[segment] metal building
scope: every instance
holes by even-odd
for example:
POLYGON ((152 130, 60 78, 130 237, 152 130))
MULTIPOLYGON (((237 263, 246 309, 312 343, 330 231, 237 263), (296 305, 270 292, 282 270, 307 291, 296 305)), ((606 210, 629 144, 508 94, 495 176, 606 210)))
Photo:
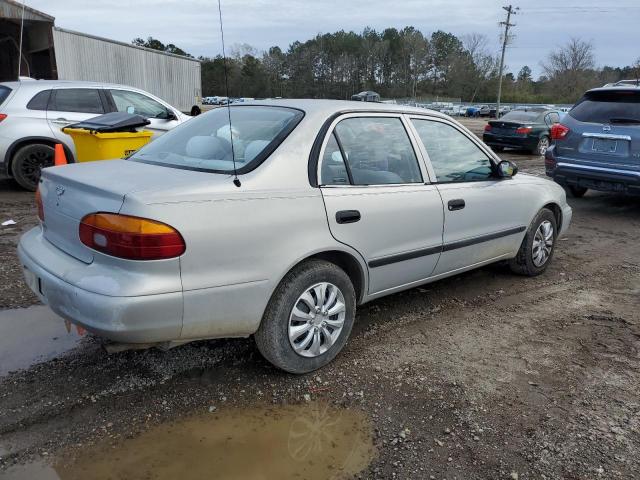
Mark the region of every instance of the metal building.
MULTIPOLYGON (((40 79, 81 80, 128 85, 145 90, 163 99, 186 113, 201 102, 201 66, 199 60, 68 30, 54 26, 55 18, 25 6, 24 13, 24 27, 22 43, 22 59, 20 63, 20 75, 40 79)), ((13 0, 0 0, 0 81, 15 80, 18 76, 18 50, 23 5, 13 0)))

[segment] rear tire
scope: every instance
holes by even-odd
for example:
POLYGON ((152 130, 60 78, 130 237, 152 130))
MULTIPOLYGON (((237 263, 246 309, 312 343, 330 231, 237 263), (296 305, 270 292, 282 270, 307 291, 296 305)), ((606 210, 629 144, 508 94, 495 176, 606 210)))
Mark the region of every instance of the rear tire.
POLYGON ((500 146, 491 146, 491 149, 496 152, 500 152, 504 151, 504 147, 500 146))
POLYGON ((54 148, 46 144, 31 144, 22 147, 14 154, 11 166, 11 170, 14 178, 19 185, 26 190, 35 191, 38 185, 41 169, 54 165, 54 148))
POLYGON ((529 227, 516 257, 509 261, 509 265, 512 271, 517 274, 529 276, 537 276, 544 272, 551 262, 555 247, 557 236, 557 224, 555 216, 549 209, 543 208, 538 213, 529 227))
POLYGON ((532 150, 532 154, 542 156, 544 156, 550 145, 550 141, 548 136, 542 136, 539 140, 534 150, 532 150))
POLYGON ((309 260, 299 265, 287 274, 275 291, 266 309, 260 326, 255 335, 255 340, 260 353, 273 365, 287 372, 298 374, 308 373, 324 366, 333 360, 344 346, 350 334, 354 322, 356 307, 356 297, 353 285, 347 274, 335 264, 320 260, 309 260), (310 303, 320 307, 312 309, 310 303), (343 303, 344 309, 340 308, 339 303, 343 303), (339 310, 344 313, 330 313, 339 310), (309 337, 309 344, 304 345, 309 337))
POLYGON ((572 197, 576 198, 580 198, 584 196, 588 190, 587 188, 574 186, 568 186, 568 189, 572 197))

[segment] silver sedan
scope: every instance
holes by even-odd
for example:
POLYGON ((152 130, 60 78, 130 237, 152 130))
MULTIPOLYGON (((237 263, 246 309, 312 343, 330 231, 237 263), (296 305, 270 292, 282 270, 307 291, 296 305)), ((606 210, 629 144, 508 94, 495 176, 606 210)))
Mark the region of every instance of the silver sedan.
POLYGON ((517 173, 517 166, 498 157, 459 123, 439 112, 380 104, 334 101, 294 100, 252 103, 216 109, 174 129, 127 159, 45 168, 37 192, 40 225, 22 236, 18 250, 28 285, 54 312, 100 336, 119 342, 170 346, 194 340, 253 335, 262 354, 277 367, 296 373, 310 372, 330 362, 345 345, 354 321, 357 304, 505 259, 515 273, 534 276, 544 272, 551 261, 558 236, 568 228, 572 213, 562 188, 543 178, 517 173))

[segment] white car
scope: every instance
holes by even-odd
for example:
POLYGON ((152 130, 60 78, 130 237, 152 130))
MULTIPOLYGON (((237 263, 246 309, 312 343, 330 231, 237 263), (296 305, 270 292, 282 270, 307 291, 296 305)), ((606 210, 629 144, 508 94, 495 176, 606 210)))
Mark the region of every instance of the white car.
POLYGON ((141 115, 149 119, 150 124, 145 128, 154 132, 154 138, 191 118, 162 100, 142 90, 122 85, 87 82, 34 80, 0 83, 0 175, 12 176, 24 189, 35 190, 42 168, 53 164, 54 147, 56 143, 63 143, 68 161, 75 162, 75 147, 71 137, 61 131, 63 127, 109 112, 127 112, 141 115))

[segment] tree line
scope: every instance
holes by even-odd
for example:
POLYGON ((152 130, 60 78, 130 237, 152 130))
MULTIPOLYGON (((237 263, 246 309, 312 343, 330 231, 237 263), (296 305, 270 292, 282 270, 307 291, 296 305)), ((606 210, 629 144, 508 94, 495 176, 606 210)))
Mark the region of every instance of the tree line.
MULTIPOLYGON (((388 28, 380 32, 366 27, 361 33, 341 31, 318 35, 304 42, 296 41, 285 51, 276 45, 261 53, 248 44, 234 45, 226 62, 230 97, 272 97, 349 99, 352 94, 366 90, 376 91, 384 98, 427 100, 442 99, 459 99, 466 102, 495 102, 499 75, 497 56, 490 51, 488 37, 482 33, 459 36, 439 30, 427 36, 412 26, 400 29, 388 28)), ((502 102, 523 103, 574 103, 586 89, 623 79, 640 77, 640 57, 633 66, 596 68, 593 44, 573 37, 564 45, 550 52, 541 63, 543 74, 534 80, 530 66, 525 66, 516 73, 507 71, 503 75, 502 102)), ((225 95, 225 59, 221 57, 198 57, 202 62, 202 96, 225 95)), ((165 45, 151 37, 146 40, 135 39, 134 44, 189 55, 173 44, 165 45)))

